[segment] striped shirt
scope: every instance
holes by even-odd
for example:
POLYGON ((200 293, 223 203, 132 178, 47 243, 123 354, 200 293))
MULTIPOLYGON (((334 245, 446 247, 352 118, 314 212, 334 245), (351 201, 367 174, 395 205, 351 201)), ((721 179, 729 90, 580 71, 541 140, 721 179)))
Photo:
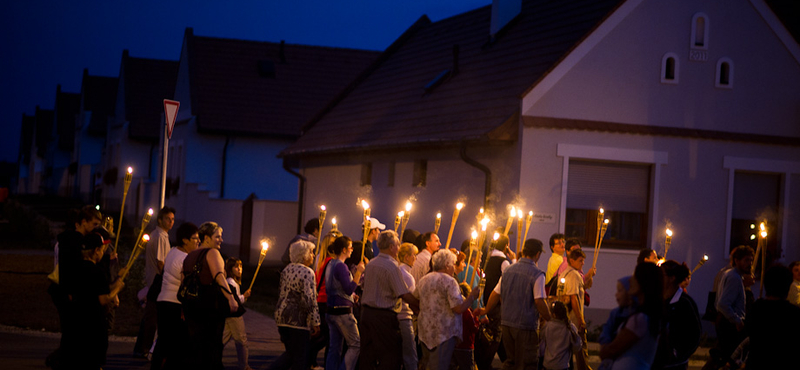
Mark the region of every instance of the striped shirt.
POLYGON ((364 274, 363 293, 361 299, 362 304, 373 308, 384 309, 390 309, 399 313, 401 306, 401 300, 399 297, 410 292, 402 277, 397 261, 386 253, 381 253, 368 263, 365 269, 364 274))

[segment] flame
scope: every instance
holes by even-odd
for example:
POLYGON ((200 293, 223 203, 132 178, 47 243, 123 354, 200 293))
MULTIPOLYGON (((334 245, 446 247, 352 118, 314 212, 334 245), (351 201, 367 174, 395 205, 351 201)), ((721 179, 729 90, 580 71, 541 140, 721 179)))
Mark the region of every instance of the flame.
POLYGON ((127 170, 128 174, 132 174, 133 170, 133 168, 132 167, 128 167, 127 170))
POLYGON ((707 254, 704 254, 703 259, 705 261, 707 261, 709 258, 707 254))
POLYGON ((480 222, 482 226, 482 229, 485 230, 487 226, 490 221, 488 217, 484 217, 480 222))
POLYGON ((150 239, 149 235, 145 234, 146 235, 142 235, 144 236, 142 237, 145 242, 148 242, 150 239))
POLYGON ((509 212, 511 218, 515 217, 516 213, 516 210, 514 206, 512 205, 510 210, 510 214, 509 212))
POLYGON ((768 237, 766 236, 768 235, 766 231, 762 231, 761 233, 761 237, 764 238, 768 237))
POLYGON ((520 209, 518 210, 517 211, 517 217, 520 219, 522 219, 523 215, 524 215, 522 210, 520 209))
POLYGON ((458 204, 457 202, 456 208, 457 210, 461 210, 463 208, 464 204, 460 202, 458 204))
POLYGON ((326 207, 327 206, 323 205, 321 207, 320 205, 320 210, 322 211, 326 211, 326 207))
POLYGON ((399 213, 398 211, 398 217, 402 217, 406 214, 405 213, 404 211, 400 211, 399 213))
POLYGON ((599 210, 600 215, 601 214, 604 214, 604 209, 601 207, 599 210))
POLYGON ((528 214, 531 218, 533 216, 533 212, 531 211, 530 210, 528 214))
POLYGON ((609 219, 605 219, 604 222, 604 224, 608 225, 609 223, 609 219))
POLYGON ((565 278, 560 278, 560 283, 563 284, 565 283, 565 278))
POLYGON ((262 241, 261 243, 262 251, 266 251, 269 247, 269 245, 267 241, 262 241))
POLYGON ((663 258, 660 259, 656 262, 657 266, 661 266, 666 260, 663 258))
POLYGON ((437 219, 441 219, 441 213, 437 213, 436 217, 437 219))
POLYGON ((475 238, 476 240, 478 236, 478 232, 475 230, 473 230, 471 234, 471 236, 474 242, 475 238))
POLYGON ((481 207, 479 213, 479 214, 483 214, 484 213, 484 209, 485 208, 481 207))
POLYGON ((147 213, 148 213, 148 215, 152 216, 154 212, 152 208, 150 208, 147 213))
POLYGON ((765 229, 765 225, 762 221, 762 223, 760 223, 760 229, 761 231, 765 231, 766 227, 765 229))
POLYGON ((493 236, 493 240, 497 241, 499 239, 500 235, 498 232, 495 232, 493 236))
POLYGON ((668 229, 666 229, 666 235, 670 237, 672 237, 673 233, 672 230, 668 229))
POLYGON ((410 211, 412 208, 412 203, 409 201, 408 200, 405 206, 405 208, 406 212, 410 212, 410 211))
POLYGON ((366 200, 362 199, 361 201, 361 205, 364 210, 369 209, 370 207, 368 203, 367 204, 366 200))
POLYGON ((337 223, 336 217, 333 217, 331 221, 332 224, 334 225, 338 224, 337 223))

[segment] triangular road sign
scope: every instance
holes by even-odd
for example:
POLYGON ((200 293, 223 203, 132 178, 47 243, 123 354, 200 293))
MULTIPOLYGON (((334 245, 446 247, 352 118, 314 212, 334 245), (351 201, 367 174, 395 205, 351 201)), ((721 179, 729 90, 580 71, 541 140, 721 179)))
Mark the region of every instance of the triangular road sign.
POLYGON ((171 139, 171 136, 176 119, 180 103, 179 101, 164 99, 165 120, 167 127, 167 133, 168 139, 171 139))

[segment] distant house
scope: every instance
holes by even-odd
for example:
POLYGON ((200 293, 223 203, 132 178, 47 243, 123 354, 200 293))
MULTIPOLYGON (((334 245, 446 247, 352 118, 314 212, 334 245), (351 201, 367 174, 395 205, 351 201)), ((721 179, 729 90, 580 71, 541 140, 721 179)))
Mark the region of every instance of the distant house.
POLYGON ((126 201, 126 213, 137 219, 149 208, 158 209, 158 181, 160 169, 159 152, 159 139, 163 123, 163 99, 173 96, 178 67, 177 61, 162 60, 132 57, 126 49, 122 55, 117 87, 114 115, 109 119, 103 156, 101 189, 99 197, 104 208, 109 209, 119 209, 123 194, 123 176, 128 167, 133 168, 133 178, 126 201))
MULTIPOLYGON (((180 64, 174 98, 181 103, 169 148, 166 203, 178 210, 177 218, 199 222, 214 220, 223 225, 227 248, 238 245, 239 251, 228 250, 246 257, 257 256, 261 237, 270 237, 282 248, 297 231, 301 221, 297 216, 298 177, 285 169, 277 154, 300 135, 302 126, 308 122, 375 60, 379 53, 372 51, 195 36, 191 28, 187 28, 181 49, 180 64)), ((266 259, 278 261, 283 250, 272 249, 266 259)))
POLYGON ((46 193, 45 182, 49 175, 47 172, 47 149, 51 141, 51 137, 54 123, 54 110, 41 109, 37 104, 34 116, 27 116, 23 114, 20 150, 20 154, 19 158, 20 162, 17 192, 23 194, 36 194, 43 195, 46 193))
MULTIPOLYGON (((611 221, 599 255, 590 311, 599 317, 614 305, 615 280, 632 273, 639 248, 652 248, 663 256, 666 227, 675 231, 668 257, 694 267, 705 253, 711 260, 694 274, 689 291, 703 308, 715 274, 726 262, 731 246, 756 243, 753 229, 765 218, 769 227, 768 260, 800 260, 800 110, 800 47, 784 25, 798 23, 779 17, 761 0, 669 2, 651 0, 554 2, 539 0, 497 0, 491 5, 433 23, 423 16, 387 49, 373 68, 310 124, 301 139, 280 153, 308 179, 303 214, 311 218, 322 204, 339 216, 340 230, 358 239, 361 211, 355 204, 359 196, 371 201, 372 215, 389 225, 409 197, 417 199, 408 228, 431 231, 437 210, 444 215, 440 235, 445 239, 455 202, 465 201, 453 238, 455 248, 468 236, 479 207, 486 207, 495 226, 505 226, 509 204, 536 213, 528 236, 545 241, 556 231, 580 240, 587 255, 587 270, 592 264, 599 207, 611 221)), ((543 267, 551 253, 547 248, 539 263, 543 267)))
POLYGON ((33 142, 36 120, 35 115, 30 115, 22 114, 19 151, 18 156, 18 174, 16 178, 15 192, 19 194, 26 194, 30 193, 30 178, 32 173, 31 164, 33 142))
POLYGON ((93 76, 89 74, 88 69, 84 69, 83 73, 80 96, 80 108, 77 115, 73 134, 75 143, 73 147, 71 169, 73 182, 72 186, 73 190, 71 195, 79 197, 83 202, 97 202, 100 200, 95 198, 95 184, 99 185, 102 179, 102 173, 100 166, 102 162, 107 133, 108 119, 115 111, 118 77, 93 76))
POLYGON ((57 88, 54 109, 54 120, 51 133, 46 145, 45 164, 45 193, 66 196, 71 195, 72 179, 76 173, 74 167, 70 167, 71 155, 74 148, 74 141, 75 119, 80 107, 80 94, 61 91, 61 84, 57 88))

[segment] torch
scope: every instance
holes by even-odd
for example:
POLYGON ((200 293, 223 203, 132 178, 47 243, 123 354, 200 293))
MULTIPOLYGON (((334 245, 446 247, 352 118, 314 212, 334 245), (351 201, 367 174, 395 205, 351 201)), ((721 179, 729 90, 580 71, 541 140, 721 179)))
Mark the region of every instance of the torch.
POLYGON ((763 241, 762 243, 763 245, 761 249, 761 255, 762 263, 761 268, 760 291, 759 297, 762 297, 764 292, 763 287, 764 282, 765 266, 766 258, 767 242, 767 238, 766 240, 768 234, 766 230, 765 222, 760 224, 761 230, 760 236, 763 241))
POLYGON ((526 228, 524 236, 524 240, 527 240, 527 237, 530 226, 532 222, 533 211, 529 211, 528 215, 526 217, 526 222, 525 220, 526 226, 526 228))
POLYGON ((457 202, 456 208, 453 215, 452 220, 449 231, 448 236, 446 243, 445 249, 449 249, 449 244, 450 246, 452 236, 460 211, 463 207, 463 203, 459 202, 458 204, 457 202))
POLYGON ((404 211, 400 211, 397 215, 394 222, 394 231, 397 232, 402 219, 404 215, 404 211))
POLYGON ((602 241, 606 233, 609 222, 609 219, 604 219, 601 228, 597 245, 595 251, 594 255, 592 268, 596 268, 596 265, 602 241))
POLYGON ((437 213, 434 224, 434 233, 438 234, 438 231, 440 227, 441 221, 441 212, 437 213))
POLYGON ((140 240, 141 239, 143 234, 146 227, 149 223, 152 215, 153 215, 153 210, 154 209, 150 208, 147 213, 143 216, 141 228, 136 240, 140 240))
MULTIPOLYGON (((484 263, 483 270, 485 271, 488 265, 488 262, 491 256, 489 255, 490 251, 487 251, 487 255, 484 263)), ((497 241, 499 239, 500 235, 498 232, 495 232, 493 236, 493 243, 497 241)))
POLYGON ((704 254, 703 256, 695 267, 693 268, 692 273, 693 275, 695 271, 696 271, 707 262, 708 258, 709 258, 708 255, 704 254))
POLYGON ((114 247, 112 251, 116 252, 117 248, 122 224, 122 220, 124 212, 124 208, 128 191, 132 180, 132 174, 133 170, 132 167, 128 167, 124 179, 123 196, 121 206, 119 222, 118 229, 116 236, 115 243, 114 247))
POLYGON ((145 246, 148 242, 150 240, 149 235, 145 234, 136 244, 133 249, 132 254, 128 261, 125 268, 124 268, 120 279, 124 280, 131 268, 133 263, 138 257, 145 248, 145 246))
POLYGON ((410 217, 410 212, 412 208, 412 203, 408 200, 405 206, 405 211, 402 219, 401 230, 400 235, 404 234, 404 232, 409 221, 410 217))
POLYGON ((325 205, 321 205, 320 207, 319 222, 319 226, 320 228, 319 233, 319 237, 317 238, 316 245, 315 255, 319 256, 320 242, 324 234, 322 232, 326 215, 326 209, 325 205))
POLYGON ((665 247, 664 254, 664 259, 666 259, 668 251, 671 245, 672 237, 673 233, 671 229, 667 228, 666 231, 665 247))
POLYGON ((361 199, 361 204, 364 210, 364 228, 362 245, 361 256, 359 261, 364 261, 364 252, 366 248, 367 244, 367 238, 370 231, 370 207, 366 200, 361 199))
POLYGON ((338 231, 338 227, 336 217, 334 216, 331 221, 332 225, 331 227, 331 231, 338 231))
POLYGON ((766 241, 765 236, 761 238, 761 234, 766 232, 766 226, 764 222, 763 221, 760 225, 759 239, 757 241, 757 248, 754 256, 754 260, 753 264, 751 268, 752 271, 755 272, 755 266, 758 266, 759 259, 762 251, 762 244, 766 241))
POLYGON ((269 247, 268 241, 264 240, 261 243, 262 248, 259 257, 257 268, 252 279, 249 287, 248 290, 251 290, 257 275, 262 264, 264 259, 265 259, 266 253, 269 247))
POLYGON ((601 206, 597 215, 596 228, 596 237, 594 251, 595 249, 595 255, 596 255, 598 248, 600 237, 600 229, 602 228, 602 224, 604 219, 604 210, 601 206))
POLYGON ((510 229, 516 215, 516 210, 514 206, 511 206, 511 207, 508 220, 505 228, 504 235, 508 235, 510 229))
POLYGON ((465 271, 464 282, 469 281, 470 288, 472 286, 472 277, 475 270, 474 267, 472 271, 469 270, 471 259, 473 249, 475 246, 478 235, 477 231, 473 229, 471 234, 471 238, 468 251, 467 252, 467 256, 466 267, 467 271, 465 271))
POLYGON ((518 217, 517 224, 517 248, 516 253, 519 254, 522 243, 522 221, 523 213, 521 209, 517 209, 517 219, 518 217))

